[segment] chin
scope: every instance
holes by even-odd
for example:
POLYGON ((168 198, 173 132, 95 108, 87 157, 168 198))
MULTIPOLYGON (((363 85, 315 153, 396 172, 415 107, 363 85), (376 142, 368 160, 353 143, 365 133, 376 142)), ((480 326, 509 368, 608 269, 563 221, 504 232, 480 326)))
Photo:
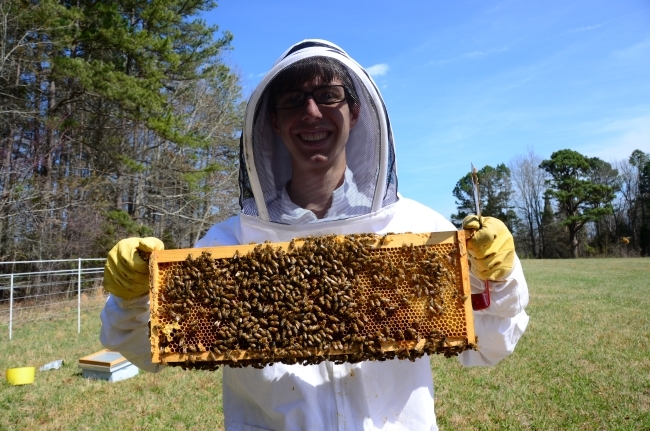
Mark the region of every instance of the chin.
POLYGON ((322 165, 326 164, 330 162, 330 158, 328 156, 322 155, 318 155, 312 156, 309 158, 309 162, 313 164, 322 165))

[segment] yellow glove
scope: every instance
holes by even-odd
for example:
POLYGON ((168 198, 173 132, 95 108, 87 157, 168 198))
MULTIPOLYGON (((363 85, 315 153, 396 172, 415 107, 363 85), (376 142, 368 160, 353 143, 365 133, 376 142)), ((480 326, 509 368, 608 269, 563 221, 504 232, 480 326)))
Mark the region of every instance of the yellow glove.
POLYGON ((480 279, 494 281, 503 279, 513 268, 515 252, 513 236, 501 220, 491 217, 478 217, 474 215, 468 215, 463 221, 463 229, 474 231, 467 240, 467 247, 472 273, 480 279))
POLYGON ((164 243, 155 237, 139 238, 134 237, 121 240, 112 248, 108 254, 104 272, 104 289, 113 294, 123 299, 130 299, 145 294, 149 292, 149 280, 148 257, 152 251, 164 250, 164 243))

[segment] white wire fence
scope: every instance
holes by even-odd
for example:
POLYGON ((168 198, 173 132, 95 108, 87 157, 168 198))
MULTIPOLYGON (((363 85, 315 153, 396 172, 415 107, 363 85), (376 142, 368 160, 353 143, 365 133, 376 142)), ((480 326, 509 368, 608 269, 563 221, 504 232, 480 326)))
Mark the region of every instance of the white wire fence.
POLYGON ((45 319, 52 319, 68 317, 77 313, 77 333, 81 332, 81 316, 83 311, 102 308, 104 300, 102 285, 104 258, 79 258, 77 259, 26 261, 0 262, 0 328, 7 326, 9 340, 11 340, 14 326, 45 319))

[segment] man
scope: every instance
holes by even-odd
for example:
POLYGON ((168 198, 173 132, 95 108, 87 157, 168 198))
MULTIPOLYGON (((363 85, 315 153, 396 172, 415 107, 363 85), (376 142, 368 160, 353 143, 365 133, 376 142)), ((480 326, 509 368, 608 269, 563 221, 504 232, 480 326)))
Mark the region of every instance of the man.
MULTIPOLYGON (((455 227, 435 211, 398 195, 393 139, 383 100, 368 74, 337 46, 322 40, 307 40, 288 49, 254 91, 247 108, 241 148, 240 179, 242 213, 212 227, 198 243, 197 247, 284 241, 303 236, 332 234, 451 231, 455 227)), ((429 361, 427 356, 413 362, 397 360, 336 365, 332 361, 310 366, 278 364, 261 368, 223 369, 223 405, 227 430, 351 430, 374 429, 407 430, 437 430, 433 408, 433 385, 429 361)), ((465 225, 476 232, 467 244, 471 257, 473 291, 482 292, 486 279, 492 292, 492 305, 483 311, 475 312, 475 327, 482 350, 463 352, 459 358, 464 365, 492 365, 511 353, 529 321, 524 309, 528 299, 526 285, 509 231, 497 219, 469 217, 465 225)), ((162 248, 162 243, 154 238, 121 240, 109 254, 104 285, 111 293, 102 315, 102 344, 118 351, 141 368, 157 372, 162 366, 151 364, 147 334, 148 308, 146 266, 137 254, 162 248)))

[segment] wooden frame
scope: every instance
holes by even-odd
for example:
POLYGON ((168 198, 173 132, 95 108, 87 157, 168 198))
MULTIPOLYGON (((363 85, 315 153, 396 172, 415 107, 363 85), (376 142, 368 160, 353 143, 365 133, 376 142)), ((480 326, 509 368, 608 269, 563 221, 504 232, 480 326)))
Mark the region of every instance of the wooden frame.
MULTIPOLYGON (((163 287, 161 285, 159 267, 184 261, 190 256, 195 259, 208 251, 213 259, 232 259, 236 252, 241 256, 254 250, 259 244, 242 245, 159 251, 151 253, 150 262, 151 293, 150 297, 152 360, 156 363, 177 363, 207 361, 228 363, 261 357, 258 351, 234 350, 227 355, 214 353, 206 349, 204 351, 183 353, 162 353, 159 344, 162 328, 156 312, 159 308, 159 293, 163 287)), ((456 231, 415 234, 393 234, 382 236, 375 236, 375 241, 367 244, 377 250, 398 248, 403 244, 417 246, 445 246, 453 248, 457 264, 457 286, 459 293, 464 299, 460 305, 466 330, 466 337, 447 337, 442 347, 447 350, 456 347, 460 349, 469 348, 476 348, 476 337, 474 332, 466 246, 465 245, 465 231, 456 231)), ((381 351, 396 351, 400 349, 421 349, 428 340, 424 339, 382 343, 381 351)), ((325 354, 340 355, 356 352, 352 349, 332 351, 330 348, 326 351, 314 348, 303 350, 307 355, 320 356, 325 354)), ((305 241, 297 240, 293 242, 269 243, 274 248, 280 248, 285 251, 301 247, 305 241)))
POLYGON ((79 359, 78 362, 80 364, 105 367, 111 368, 127 360, 118 352, 112 351, 108 349, 103 350, 99 351, 92 354, 79 359), (106 361, 98 360, 98 358, 108 353, 116 353, 120 357, 111 361, 106 361))

